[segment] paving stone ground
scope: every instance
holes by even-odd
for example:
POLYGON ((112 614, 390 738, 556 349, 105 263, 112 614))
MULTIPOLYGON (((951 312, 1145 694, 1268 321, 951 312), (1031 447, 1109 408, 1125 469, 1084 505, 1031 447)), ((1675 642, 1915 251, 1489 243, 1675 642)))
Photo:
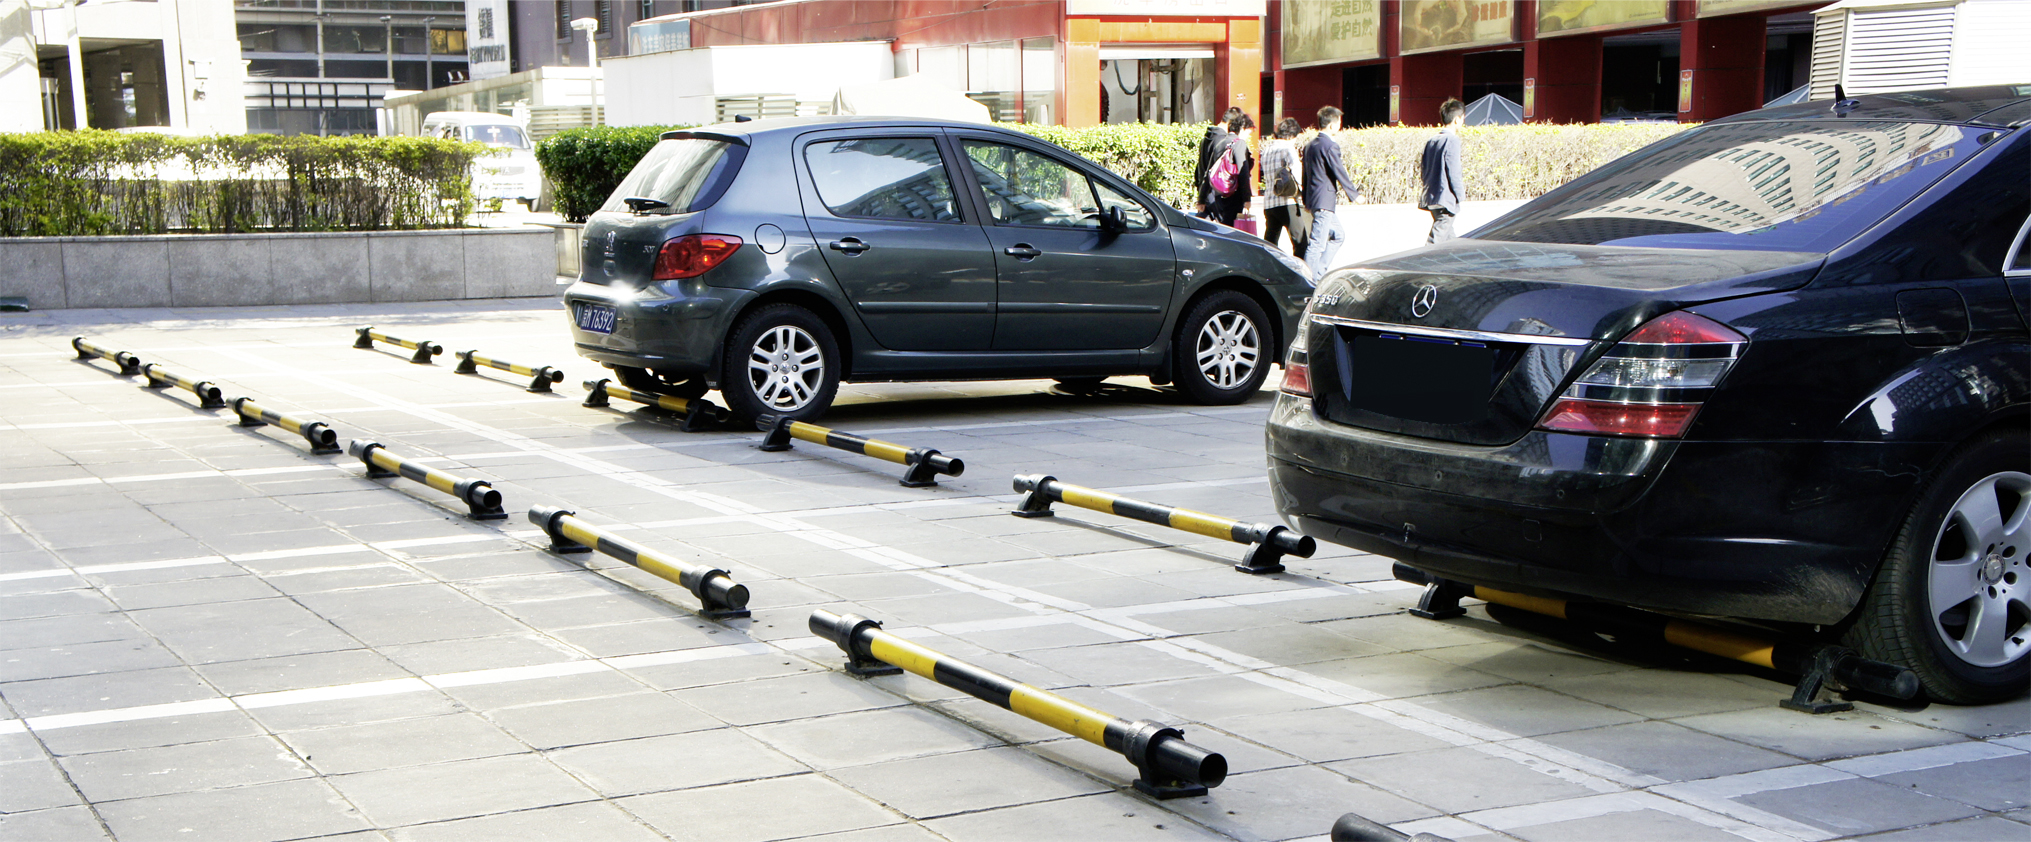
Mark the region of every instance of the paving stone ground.
POLYGON ((669 416, 637 407, 581 408, 579 383, 599 370, 574 356, 555 302, 74 312, 0 315, 0 840, 780 840, 1322 839, 1342 812, 1463 840, 2031 840, 2031 703, 1900 708, 1864 701, 1852 712, 1815 718, 1779 709, 1780 676, 1622 648, 1483 610, 1441 623, 1406 616, 1417 591, 1390 580, 1388 561, 1330 546, 1273 577, 1233 572, 1241 547, 1071 508, 1045 520, 1010 518, 1012 473, 1030 473, 1250 520, 1273 520, 1260 449, 1268 392, 1239 407, 1203 408, 1126 377, 1089 396, 1054 391, 1049 381, 848 386, 826 424, 963 457, 967 473, 925 490, 897 486, 898 466, 810 445, 764 454, 754 432, 681 432, 669 416), (862 613, 923 644, 1114 714, 1178 724, 1193 743, 1226 754, 1233 775, 1207 796, 1155 803, 1130 789, 1133 768, 1118 756, 914 676, 853 679, 805 620, 817 608, 862 613), (275 428, 245 429, 179 390, 151 391, 102 362, 72 361, 67 341, 79 333, 454 474, 492 481, 514 518, 475 523, 450 498, 408 481, 366 479, 356 459, 309 454, 302 440, 275 428), (727 570, 752 589, 752 619, 708 622, 686 591, 605 557, 555 556, 521 513, 534 504, 559 505, 652 549, 727 570), (556 395, 528 394, 505 372, 457 376, 449 351, 465 349, 568 372, 556 395), (448 348, 435 366, 348 346, 362 323, 448 348))

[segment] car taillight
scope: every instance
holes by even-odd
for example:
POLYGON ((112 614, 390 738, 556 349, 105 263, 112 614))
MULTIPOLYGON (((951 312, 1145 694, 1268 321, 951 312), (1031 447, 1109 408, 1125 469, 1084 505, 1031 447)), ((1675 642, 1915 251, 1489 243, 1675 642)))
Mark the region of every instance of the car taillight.
POLYGON ((1302 361, 1302 353, 1293 355, 1284 367, 1282 383, 1280 389, 1284 393, 1300 397, 1312 397, 1313 393, 1309 375, 1309 367, 1307 362, 1302 361))
POLYGON ((665 241, 654 264, 653 279, 658 281, 694 278, 712 269, 740 248, 743 242, 738 236, 711 234, 693 234, 665 241))
POLYGON ((1651 320, 1622 339, 1573 383, 1549 408, 1537 427, 1556 432, 1661 438, 1677 438, 1686 432, 1705 399, 1738 358, 1748 338, 1720 323, 1686 311, 1676 311, 1651 320))

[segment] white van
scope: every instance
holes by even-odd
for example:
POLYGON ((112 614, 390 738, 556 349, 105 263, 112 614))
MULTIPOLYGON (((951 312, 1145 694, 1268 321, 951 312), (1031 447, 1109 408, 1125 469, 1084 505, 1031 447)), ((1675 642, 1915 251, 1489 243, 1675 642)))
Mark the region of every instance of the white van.
POLYGON ((542 192, 542 176, 525 123, 507 115, 481 112, 435 112, 426 116, 421 128, 424 136, 480 142, 502 149, 502 154, 477 158, 474 163, 473 194, 480 199, 520 200, 534 211, 542 192))

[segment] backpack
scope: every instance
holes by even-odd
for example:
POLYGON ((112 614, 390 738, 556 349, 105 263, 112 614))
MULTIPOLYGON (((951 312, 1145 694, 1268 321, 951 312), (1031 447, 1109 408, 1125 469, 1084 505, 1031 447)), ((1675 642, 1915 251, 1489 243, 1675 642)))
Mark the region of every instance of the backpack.
POLYGON ((1240 169, 1224 149, 1208 171, 1208 179, 1215 192, 1223 196, 1233 194, 1237 186, 1237 177, 1240 169))
POLYGON ((1301 187, 1290 166, 1291 156, 1279 156, 1278 166, 1271 176, 1270 183, 1270 190, 1276 196, 1284 198, 1294 198, 1300 195, 1301 187))

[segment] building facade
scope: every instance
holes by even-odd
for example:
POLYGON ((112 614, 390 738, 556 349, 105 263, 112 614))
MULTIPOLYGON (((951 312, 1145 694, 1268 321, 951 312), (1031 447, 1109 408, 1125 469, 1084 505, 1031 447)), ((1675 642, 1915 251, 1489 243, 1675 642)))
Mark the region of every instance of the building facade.
MULTIPOLYGON (((467 13, 465 0, 235 0, 232 7, 241 55, 246 59, 245 118, 248 131, 260 133, 336 135, 377 133, 381 128, 380 110, 389 91, 430 90, 468 79, 467 13)), ((202 0, 222 6, 224 0, 202 0)))
POLYGON ((230 6, 210 0, 159 0, 147 3, 82 4, 68 0, 0 0, 0 131, 30 131, 87 128, 163 127, 200 133, 240 133, 246 126, 239 96, 243 74, 230 6))

